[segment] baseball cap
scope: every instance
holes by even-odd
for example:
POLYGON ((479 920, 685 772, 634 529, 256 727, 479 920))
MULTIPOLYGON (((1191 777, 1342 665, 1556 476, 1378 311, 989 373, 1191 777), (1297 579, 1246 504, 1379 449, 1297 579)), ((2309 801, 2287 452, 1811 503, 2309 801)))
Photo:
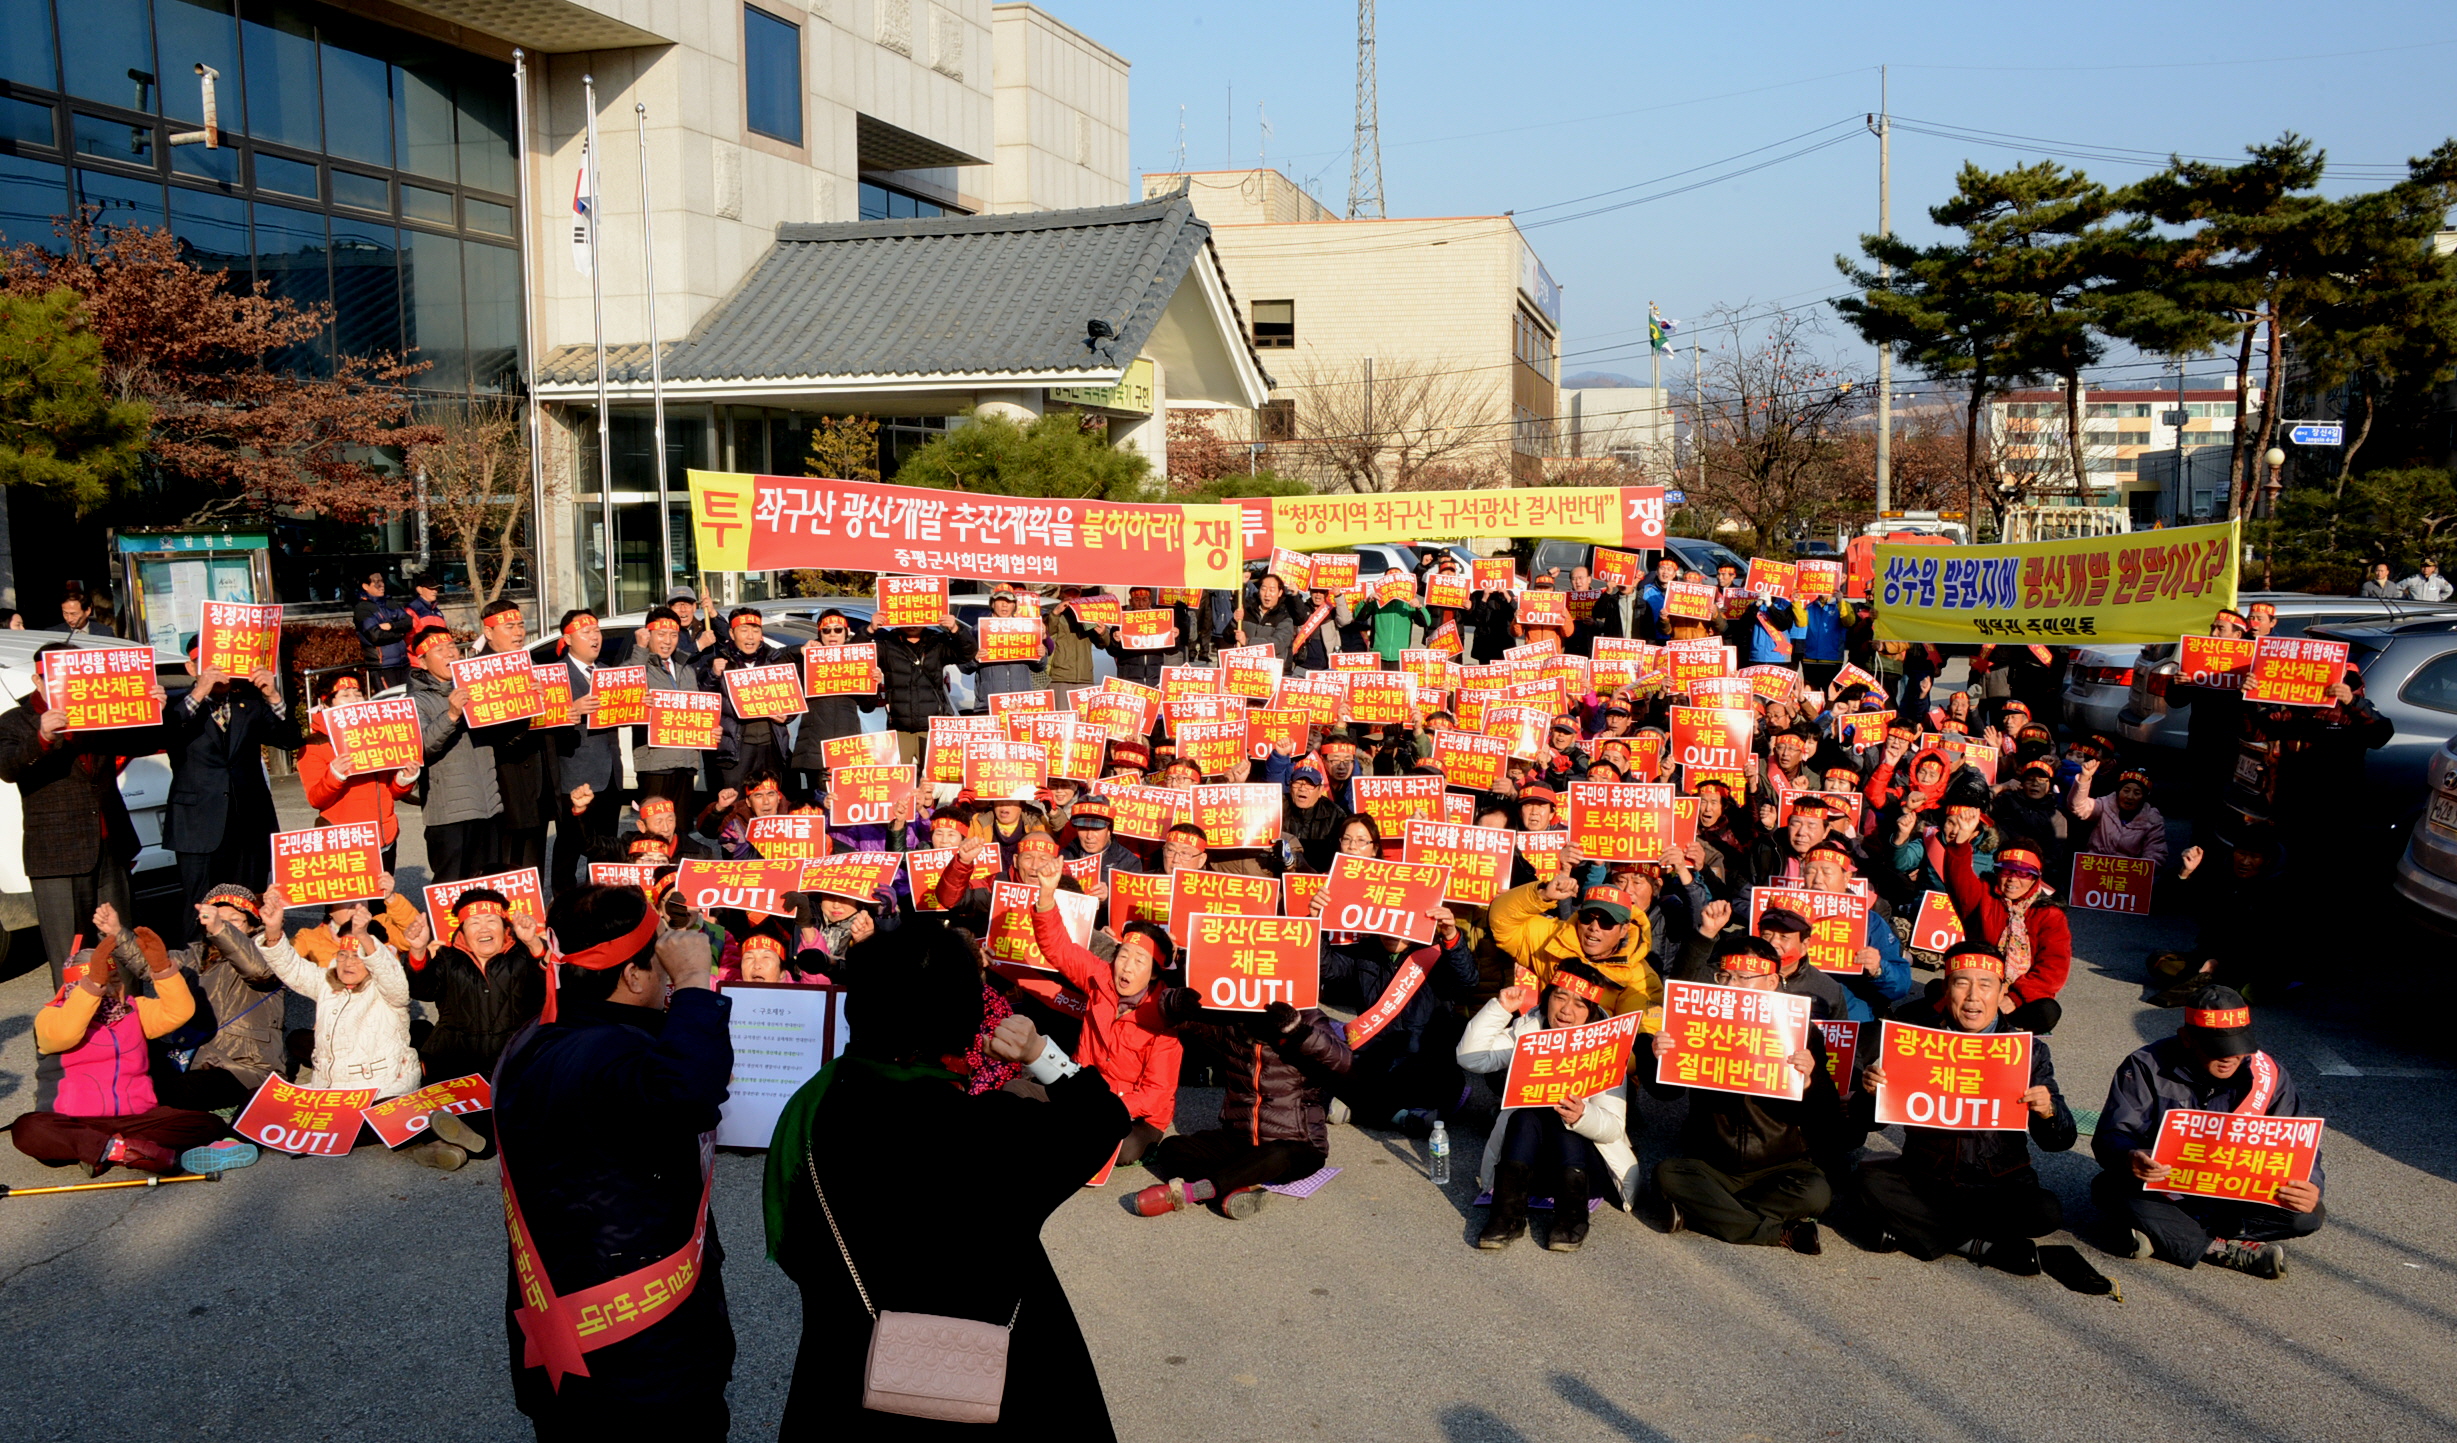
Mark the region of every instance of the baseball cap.
POLYGON ((1288 778, 1289 782, 1305 781, 1318 786, 1325 785, 1325 775, 1317 768, 1309 764, 1292 768, 1288 778))
POLYGON ((1583 912, 1591 910, 1601 912, 1616 925, 1626 924, 1630 919, 1633 908, 1633 900, 1627 892, 1616 886, 1602 884, 1587 888, 1580 897, 1578 911, 1583 912))
POLYGON ((2247 1055, 2256 1050, 2249 1005, 2236 990, 2212 984, 2201 989, 2187 1001, 2184 1028, 2193 1031, 2205 1052, 2222 1057, 2247 1055))
POLYGON ((1069 820, 1079 830, 1088 827, 1104 829, 1111 827, 1113 816, 1112 806, 1106 797, 1090 796, 1076 802, 1069 812, 1069 820))

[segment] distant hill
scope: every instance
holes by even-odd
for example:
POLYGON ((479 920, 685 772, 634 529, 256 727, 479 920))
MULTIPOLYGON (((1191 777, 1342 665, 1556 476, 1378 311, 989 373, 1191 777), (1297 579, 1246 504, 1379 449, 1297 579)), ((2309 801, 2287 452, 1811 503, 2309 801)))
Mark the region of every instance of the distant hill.
POLYGON ((1588 372, 1567 378, 1561 383, 1563 387, 1572 389, 1595 388, 1618 388, 1641 387, 1643 383, 1632 378, 1614 373, 1598 372, 1588 372))

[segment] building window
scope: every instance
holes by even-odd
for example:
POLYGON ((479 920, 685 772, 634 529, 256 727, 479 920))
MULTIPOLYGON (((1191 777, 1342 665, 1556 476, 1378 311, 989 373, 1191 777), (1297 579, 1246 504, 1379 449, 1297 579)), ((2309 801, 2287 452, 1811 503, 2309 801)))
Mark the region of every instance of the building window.
POLYGON ((916 218, 932 218, 950 214, 959 214, 937 203, 902 190, 872 182, 865 181, 860 184, 858 192, 859 219, 865 221, 916 218))
POLYGON ((798 26, 747 5, 744 11, 744 70, 748 128, 754 132, 798 147, 803 141, 802 101, 798 26))
POLYGON ((1293 399, 1266 400, 1260 411, 1260 438, 1267 442, 1296 440, 1296 413, 1293 399))
POLYGON ((1552 335, 1526 311, 1515 311, 1514 355, 1518 360, 1538 370, 1548 377, 1553 373, 1554 345, 1552 335))
POLYGON ((1255 301, 1252 305, 1253 344, 1258 349, 1291 349, 1294 345, 1294 299, 1255 301))

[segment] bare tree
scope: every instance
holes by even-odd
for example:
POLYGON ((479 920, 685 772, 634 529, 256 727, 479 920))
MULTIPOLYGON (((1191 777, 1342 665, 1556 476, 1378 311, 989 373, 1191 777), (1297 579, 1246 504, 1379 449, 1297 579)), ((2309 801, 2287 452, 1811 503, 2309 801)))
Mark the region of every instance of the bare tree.
POLYGON ((1491 475, 1508 484, 1511 418, 1497 412, 1492 373, 1449 364, 1372 361, 1328 366, 1310 362, 1300 367, 1291 389, 1295 398, 1294 439, 1275 449, 1289 460, 1274 460, 1318 481, 1325 490, 1364 492, 1425 489, 1431 476, 1491 475))
POLYGON ((1691 434, 1703 438, 1704 476, 1690 502, 1718 508, 1752 527, 1762 548, 1787 547, 1798 524, 1832 511, 1852 488, 1848 439, 1860 405, 1856 380, 1814 349, 1820 329, 1805 317, 1780 312, 1765 322, 1763 332, 1745 335, 1739 310, 1723 306, 1701 323, 1701 329, 1724 337, 1703 353, 1702 416, 1693 415, 1691 434))
MULTIPOLYGON (((458 549, 481 607, 500 596, 522 551, 518 543, 531 502, 529 447, 522 404, 515 398, 497 396, 441 410, 431 420, 441 439, 411 447, 407 456, 412 474, 424 472, 425 503, 430 522, 446 543, 458 549)), ((565 481, 550 458, 545 485, 550 499, 564 495, 565 481)))

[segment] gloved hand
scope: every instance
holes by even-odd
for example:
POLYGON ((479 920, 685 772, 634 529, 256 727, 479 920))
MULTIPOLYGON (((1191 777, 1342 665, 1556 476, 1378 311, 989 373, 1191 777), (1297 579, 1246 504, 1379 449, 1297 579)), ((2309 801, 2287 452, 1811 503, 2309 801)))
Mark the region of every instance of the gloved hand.
POLYGON ((1273 1002, 1262 1012, 1244 1014, 1244 1026, 1249 1035, 1259 1042, 1270 1043, 1276 1042, 1297 1027, 1300 1019, 1297 1010, 1287 1002, 1273 1002))
POLYGON ((1159 1002, 1161 1014, 1165 1020, 1174 1025, 1182 1025, 1200 1020, 1204 1011, 1200 995, 1191 989, 1182 987, 1168 987, 1161 989, 1159 1002))

